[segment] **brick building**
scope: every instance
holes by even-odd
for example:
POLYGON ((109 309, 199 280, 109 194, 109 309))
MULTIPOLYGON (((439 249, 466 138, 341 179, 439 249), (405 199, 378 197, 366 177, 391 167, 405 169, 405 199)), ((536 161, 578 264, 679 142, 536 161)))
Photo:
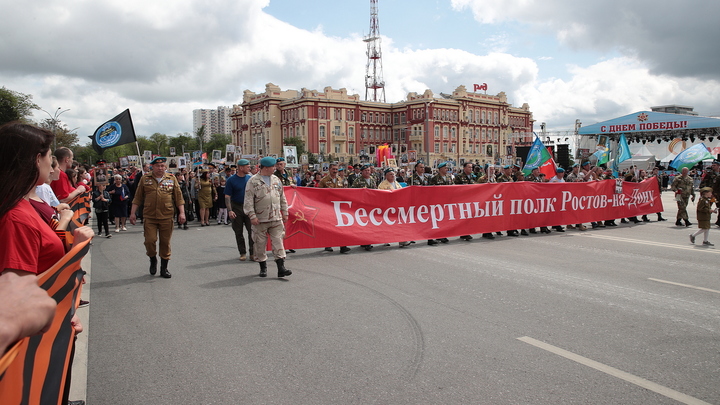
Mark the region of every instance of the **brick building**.
POLYGON ((470 161, 480 163, 502 163, 515 157, 515 147, 531 145, 533 139, 532 134, 534 120, 527 104, 518 108, 510 105, 504 92, 494 95, 469 92, 461 85, 451 94, 442 94, 438 98, 428 89, 423 94, 409 93, 406 100, 396 103, 384 103, 361 101, 358 94, 348 95, 346 89, 337 90, 327 87, 321 92, 305 89, 283 91, 275 84, 267 84, 265 92, 259 94, 245 90, 242 105, 235 105, 231 114, 233 142, 242 148, 242 154, 282 154, 283 138, 298 137, 303 140, 308 151, 344 163, 363 161, 374 162, 375 148, 386 143, 391 146, 399 161, 405 154, 433 164, 439 161, 470 161))

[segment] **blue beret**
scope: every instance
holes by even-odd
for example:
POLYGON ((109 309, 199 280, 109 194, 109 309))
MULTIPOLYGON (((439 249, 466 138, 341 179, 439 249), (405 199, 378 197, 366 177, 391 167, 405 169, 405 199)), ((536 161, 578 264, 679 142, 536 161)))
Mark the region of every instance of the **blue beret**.
POLYGON ((240 159, 237 163, 238 166, 243 166, 250 165, 250 161, 246 159, 240 159))
POLYGON ((716 164, 720 165, 720 161, 716 160, 715 159, 712 163, 712 164, 716 164))
POLYGON ((276 162, 281 162, 286 160, 282 157, 278 157, 276 160, 276 162))
POLYGON ((365 170, 371 168, 371 165, 367 164, 363 165, 362 165, 360 169, 361 170, 365 170))
POLYGON ((562 168, 557 168, 556 171, 558 173, 563 173, 566 171, 562 168))
POLYGON ((161 163, 165 163, 167 159, 164 157, 155 157, 150 163, 150 164, 161 163))
POLYGON ((389 173, 395 173, 395 170, 392 168, 388 168, 384 170, 384 174, 387 175, 389 173))
POLYGON ((340 166, 338 169, 338 171, 344 171, 345 169, 345 167, 344 166, 340 166))
POLYGON ((576 163, 571 167, 579 167, 579 165, 580 164, 576 163))
POLYGON ((589 165, 590 164, 589 161, 587 161, 583 163, 582 164, 581 166, 589 165))
POLYGON ((265 157, 260 160, 260 166, 265 167, 270 167, 275 166, 276 162, 276 159, 272 157, 268 156, 269 157, 265 157))
POLYGON ((503 166, 503 169, 509 169, 512 167, 510 165, 507 165, 503 166))
POLYGON ((443 162, 438 165, 438 169, 443 167, 447 166, 447 162, 443 162))

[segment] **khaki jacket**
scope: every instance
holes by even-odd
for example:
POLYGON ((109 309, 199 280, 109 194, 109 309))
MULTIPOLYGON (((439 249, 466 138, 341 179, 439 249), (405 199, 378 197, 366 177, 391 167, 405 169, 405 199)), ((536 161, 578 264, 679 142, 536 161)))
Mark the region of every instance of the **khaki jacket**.
POLYGON ((261 222, 265 222, 282 221, 283 217, 288 215, 288 207, 281 180, 275 175, 270 175, 271 183, 270 187, 265 183, 259 172, 251 177, 246 186, 244 201, 244 212, 252 220, 256 218, 261 222))
POLYGON ((152 173, 148 173, 140 177, 132 204, 134 205, 143 206, 143 217, 153 219, 173 219, 176 207, 184 206, 185 202, 182 196, 182 192, 176 177, 169 173, 165 173, 159 182, 153 177, 152 173))

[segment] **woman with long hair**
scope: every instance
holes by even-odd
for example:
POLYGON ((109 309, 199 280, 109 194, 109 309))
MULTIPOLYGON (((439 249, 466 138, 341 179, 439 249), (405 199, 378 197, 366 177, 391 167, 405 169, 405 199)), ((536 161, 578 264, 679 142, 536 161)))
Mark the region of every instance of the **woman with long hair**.
MULTIPOLYGON (((29 201, 31 190, 47 181, 53 169, 50 147, 54 139, 54 134, 44 129, 17 122, 11 122, 0 127, 0 142, 3 146, 0 150, 0 183, 0 241, 0 274, 13 273, 21 277, 33 277, 47 270, 64 256, 65 248, 62 241, 49 225, 42 220, 29 201)), ((73 232, 75 243, 81 243, 92 238, 93 232, 89 227, 78 227, 73 232)), ((82 326, 76 314, 70 321, 76 333, 82 332, 82 326)), ((67 403, 70 379, 66 378, 65 393, 62 402, 67 403)))

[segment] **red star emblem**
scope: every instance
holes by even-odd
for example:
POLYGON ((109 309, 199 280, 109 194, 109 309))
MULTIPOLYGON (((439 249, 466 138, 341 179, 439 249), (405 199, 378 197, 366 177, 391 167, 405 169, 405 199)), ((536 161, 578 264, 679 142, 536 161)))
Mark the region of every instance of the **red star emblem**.
POLYGON ((648 120, 649 116, 645 113, 641 113, 637 118, 639 122, 640 121, 643 122, 648 120))
POLYGON ((312 238, 315 238, 314 231, 314 221, 319 212, 319 208, 306 205, 298 193, 294 189, 293 192, 292 201, 289 202, 288 213, 288 220, 286 224, 286 239, 300 233, 304 234, 312 238))

